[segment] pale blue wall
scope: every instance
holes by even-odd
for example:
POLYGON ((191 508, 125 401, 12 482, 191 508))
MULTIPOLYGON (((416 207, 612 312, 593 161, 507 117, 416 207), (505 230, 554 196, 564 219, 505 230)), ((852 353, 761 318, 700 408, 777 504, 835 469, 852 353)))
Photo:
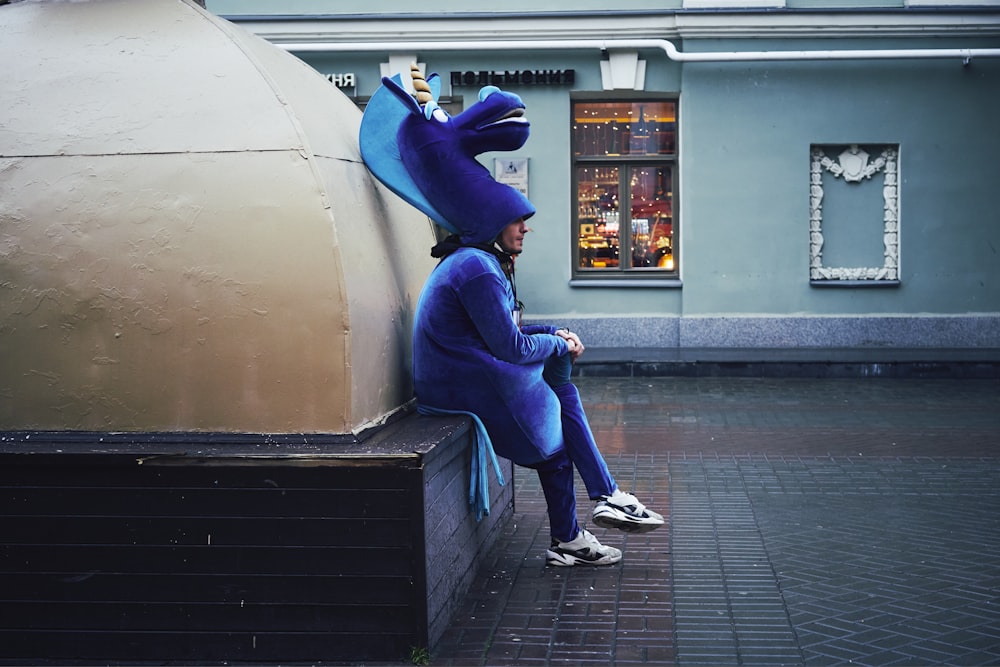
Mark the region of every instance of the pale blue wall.
MULTIPOLYGON (((686 65, 682 101, 684 302, 686 313, 784 314, 789 313, 945 313, 996 312, 1000 303, 1000 217, 996 203, 996 166, 1000 150, 1000 61, 983 59, 965 68, 958 59, 945 61, 848 62, 686 65), (900 145, 901 285, 897 288, 815 288, 808 282, 808 158, 810 144, 891 143, 900 145)), ((849 253, 868 256, 859 245, 849 253)), ((871 222, 880 229, 881 217, 871 222)))
MULTIPOLYGON (((814 346, 819 345, 1000 346, 1000 216, 996 205, 1000 151, 1000 59, 978 58, 965 68, 960 59, 744 63, 674 63, 658 50, 645 51, 647 92, 680 92, 680 182, 674 198, 679 204, 681 285, 652 287, 583 287, 571 285, 571 226, 570 93, 602 91, 598 52, 481 52, 424 52, 418 58, 446 78, 444 90, 474 101, 478 87, 449 88, 448 72, 469 70, 576 69, 575 86, 521 86, 512 89, 524 98, 533 132, 527 145, 515 155, 530 158, 529 196, 539 210, 517 271, 519 292, 531 320, 557 320, 584 332, 597 346, 814 346), (809 146, 850 144, 899 145, 900 203, 900 283, 895 286, 814 287, 809 281, 809 146)), ((881 262, 880 176, 858 187, 827 181, 829 211, 824 220, 827 265, 878 266, 881 262), (875 210, 870 222, 852 215, 848 232, 837 223, 838 207, 875 210)), ((685 51, 889 48, 1000 47, 1000 40, 960 38, 875 38, 867 39, 689 40, 677 44, 685 51)), ((387 59, 384 53, 364 54, 307 54, 302 57, 322 72, 355 72, 358 96, 369 96, 378 84, 378 63, 387 59)), ((265 13, 280 3, 208 2, 215 12, 265 13)), ((308 3, 281 4, 281 13, 301 12, 308 3)), ((632 2, 615 9, 643 8, 657 3, 632 2)), ((493 155, 482 159, 491 168, 493 155)))
MULTIPOLYGON (((576 85, 525 86, 514 89, 525 101, 532 128, 529 142, 519 152, 482 156, 481 160, 492 169, 493 157, 529 157, 529 196, 539 213, 530 221, 533 231, 517 269, 518 286, 529 316, 660 315, 666 312, 677 314, 681 313, 681 295, 679 289, 571 288, 571 215, 577 206, 571 200, 570 166, 570 91, 601 91, 600 52, 563 54, 546 51, 539 52, 460 54, 431 52, 419 55, 428 72, 438 72, 444 77, 443 94, 462 95, 467 105, 475 100, 479 86, 451 88, 449 80, 450 71, 576 69, 576 85)), ((378 61, 386 57, 333 54, 307 54, 302 57, 321 72, 354 72, 359 80, 358 96, 372 95, 378 81, 378 61)), ((648 52, 647 57, 647 90, 677 92, 680 88, 680 66, 668 60, 658 52, 648 52)))

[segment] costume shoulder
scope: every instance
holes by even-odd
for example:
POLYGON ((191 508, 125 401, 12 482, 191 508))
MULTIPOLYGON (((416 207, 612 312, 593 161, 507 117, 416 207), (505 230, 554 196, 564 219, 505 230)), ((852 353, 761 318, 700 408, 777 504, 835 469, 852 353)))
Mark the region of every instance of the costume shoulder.
POLYGON ((506 277, 503 272, 498 259, 493 255, 485 251, 473 248, 461 248, 447 257, 438 269, 452 275, 453 281, 462 282, 486 275, 496 278, 500 282, 506 283, 506 277))

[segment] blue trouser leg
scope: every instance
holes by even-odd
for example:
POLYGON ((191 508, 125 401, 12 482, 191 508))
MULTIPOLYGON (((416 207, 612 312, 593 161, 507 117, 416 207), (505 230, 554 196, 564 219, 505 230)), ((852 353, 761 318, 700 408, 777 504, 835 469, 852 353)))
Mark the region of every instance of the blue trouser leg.
POLYGON ((569 457, 578 470, 591 500, 595 500, 603 496, 612 494, 617 486, 597 445, 589 425, 577 388, 571 383, 552 387, 560 401, 562 412, 562 427, 565 446, 569 457))
POLYGON ((579 472, 591 500, 611 494, 617 486, 598 448, 587 420, 577 388, 569 382, 571 367, 569 355, 551 358, 546 365, 544 376, 560 400, 564 448, 550 459, 532 466, 537 472, 546 500, 552 537, 561 541, 573 540, 580 531, 576 516, 576 502, 573 471, 574 465, 579 472))
POLYGON ((569 354, 560 356, 553 356, 548 358, 544 364, 543 373, 543 378, 547 384, 554 388, 570 383, 572 368, 572 360, 569 354))
POLYGON ((564 449, 549 459, 532 466, 537 472, 546 502, 552 538, 562 541, 569 541, 575 538, 580 531, 576 515, 576 501, 574 485, 573 463, 564 449))

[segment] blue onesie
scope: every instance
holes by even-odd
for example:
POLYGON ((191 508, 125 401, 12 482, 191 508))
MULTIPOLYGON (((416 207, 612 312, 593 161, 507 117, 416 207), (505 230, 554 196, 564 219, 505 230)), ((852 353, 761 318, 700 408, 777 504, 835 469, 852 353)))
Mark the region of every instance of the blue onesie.
POLYGON ((575 513, 574 466, 579 471, 592 500, 610 495, 617 487, 594 440, 576 388, 569 380, 569 347, 553 326, 520 326, 515 320, 517 301, 501 260, 512 262, 493 242, 508 224, 529 218, 536 210, 520 192, 496 181, 474 157, 486 151, 516 150, 527 140, 528 128, 519 96, 489 86, 480 91, 478 102, 453 118, 435 105, 441 82, 435 74, 420 82, 427 92, 419 103, 404 90, 399 78, 386 79, 369 103, 362 120, 360 148, 367 166, 380 181, 454 235, 452 245, 426 282, 416 307, 413 346, 413 373, 418 404, 433 411, 473 412, 484 424, 497 454, 537 471, 546 498, 552 536, 565 543, 581 534, 575 513))

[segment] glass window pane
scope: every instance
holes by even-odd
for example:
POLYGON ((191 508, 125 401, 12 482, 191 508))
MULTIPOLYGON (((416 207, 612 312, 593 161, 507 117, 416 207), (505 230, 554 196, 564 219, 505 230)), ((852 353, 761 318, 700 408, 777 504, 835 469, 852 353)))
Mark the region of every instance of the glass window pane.
POLYGON ((619 264, 619 246, 620 230, 619 207, 619 167, 590 165, 577 167, 579 233, 578 237, 579 259, 579 268, 600 269, 617 268, 619 264))
POLYGON ((636 268, 655 268, 675 270, 673 251, 672 178, 671 167, 663 165, 632 167, 629 171, 631 237, 630 241, 631 255, 631 267, 636 268))
POLYGON ((676 153, 676 101, 620 101, 615 102, 576 102, 573 106, 573 138, 575 155, 582 156, 659 155, 676 153))
POLYGON ((674 99, 636 99, 619 100, 573 100, 572 105, 572 141, 577 205, 576 224, 577 238, 575 274, 637 276, 641 273, 654 277, 678 273, 675 239, 676 223, 673 214, 673 191, 677 153, 677 121, 678 101, 674 99))

